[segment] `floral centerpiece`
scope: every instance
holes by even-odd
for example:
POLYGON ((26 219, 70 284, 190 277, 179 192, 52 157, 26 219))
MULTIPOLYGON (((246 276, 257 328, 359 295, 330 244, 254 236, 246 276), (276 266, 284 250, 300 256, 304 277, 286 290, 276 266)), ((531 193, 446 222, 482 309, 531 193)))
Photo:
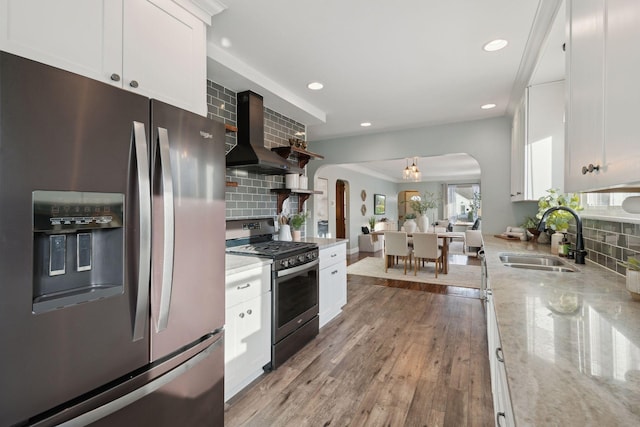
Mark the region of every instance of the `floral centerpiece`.
POLYGON ((423 232, 428 232, 429 221, 426 214, 428 210, 437 208, 438 204, 438 197, 433 193, 426 191, 420 196, 413 196, 410 201, 409 204, 412 210, 419 215, 417 222, 418 224, 418 228, 423 232))
POLYGON ((438 199, 434 193, 429 192, 425 192, 420 196, 413 196, 409 203, 412 210, 416 213, 420 215, 426 214, 427 210, 436 208, 438 205, 438 199))
MULTIPOLYGON (((558 189, 549 189, 547 195, 540 198, 538 202, 538 213, 535 215, 539 222, 542 218, 543 214, 550 208, 560 206, 565 206, 570 208, 575 211, 583 210, 583 208, 580 204, 580 198, 577 193, 569 194, 560 193, 558 189)), ((546 218, 546 227, 556 231, 566 232, 569 226, 569 222, 573 217, 569 212, 563 211, 554 211, 546 218)))

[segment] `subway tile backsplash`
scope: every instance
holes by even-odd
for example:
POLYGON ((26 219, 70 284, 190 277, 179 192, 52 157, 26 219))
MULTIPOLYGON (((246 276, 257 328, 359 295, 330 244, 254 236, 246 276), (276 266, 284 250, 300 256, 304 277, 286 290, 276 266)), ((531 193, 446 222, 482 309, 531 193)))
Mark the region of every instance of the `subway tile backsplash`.
MULTIPOLYGON (((255 217, 277 217, 277 195, 270 192, 270 188, 284 188, 284 176, 255 174, 240 170, 229 168, 226 172, 226 180, 237 183, 237 187, 226 187, 226 219, 239 219, 255 217)), ((289 145, 288 138, 305 139, 296 133, 306 132, 305 126, 277 112, 265 107, 264 111, 265 135, 265 147, 270 148, 289 145)), ((207 90, 208 118, 222 120, 226 124, 236 126, 237 122, 236 109, 236 93, 208 79, 207 90)), ((235 132, 227 132, 225 140, 225 154, 229 152, 237 143, 235 132)), ((287 200, 291 213, 298 210, 298 197, 291 194, 287 200)))
MULTIPOLYGON (((598 219, 583 218, 583 237, 586 249, 588 253, 587 258, 603 267, 622 275, 626 275, 626 268, 618 264, 619 261, 626 261, 629 256, 640 257, 640 224, 636 224, 623 222, 598 219)), ((576 226, 571 224, 569 229, 569 233, 572 243, 575 243, 576 226)))

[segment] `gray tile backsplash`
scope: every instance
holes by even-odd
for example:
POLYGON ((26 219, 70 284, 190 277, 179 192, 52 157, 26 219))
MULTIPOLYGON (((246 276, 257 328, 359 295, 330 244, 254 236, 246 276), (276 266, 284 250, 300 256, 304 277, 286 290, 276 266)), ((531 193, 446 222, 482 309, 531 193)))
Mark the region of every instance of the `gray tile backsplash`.
MULTIPOLYGON (((583 237, 586 249, 588 253, 587 258, 603 267, 622 275, 626 275, 626 269, 617 263, 620 261, 626 261, 629 256, 640 257, 640 224, 636 224, 623 222, 588 218, 583 218, 583 237)), ((572 223, 569 228, 569 233, 572 243, 575 243, 576 226, 572 223)))
MULTIPOLYGON (((226 219, 239 219, 255 217, 277 217, 277 195, 270 192, 270 188, 284 188, 284 177, 249 173, 241 170, 229 168, 226 173, 226 180, 238 183, 237 187, 226 187, 226 219)), ((294 138, 304 139, 304 136, 295 135, 299 132, 306 132, 305 126, 277 112, 265 107, 264 111, 265 135, 265 147, 289 146, 288 138, 294 138)), ((236 93, 208 79, 207 86, 207 94, 208 114, 209 118, 221 119, 227 124, 235 126, 237 122, 236 111, 236 93)), ((236 145, 236 134, 232 132, 227 132, 225 142, 225 155, 236 145)), ((298 199, 297 195, 291 195, 288 200, 291 211, 298 211, 298 199)))

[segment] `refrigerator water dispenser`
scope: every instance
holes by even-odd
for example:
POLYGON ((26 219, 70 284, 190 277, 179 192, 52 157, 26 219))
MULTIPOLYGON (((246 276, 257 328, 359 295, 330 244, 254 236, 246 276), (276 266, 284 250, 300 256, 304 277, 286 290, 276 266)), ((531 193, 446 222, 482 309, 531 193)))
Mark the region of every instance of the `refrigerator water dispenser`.
POLYGON ((33 205, 33 245, 34 251, 33 282, 33 313, 41 313, 112 296, 122 294, 124 289, 124 195, 119 193, 75 192, 71 191, 34 191, 32 195, 33 205))

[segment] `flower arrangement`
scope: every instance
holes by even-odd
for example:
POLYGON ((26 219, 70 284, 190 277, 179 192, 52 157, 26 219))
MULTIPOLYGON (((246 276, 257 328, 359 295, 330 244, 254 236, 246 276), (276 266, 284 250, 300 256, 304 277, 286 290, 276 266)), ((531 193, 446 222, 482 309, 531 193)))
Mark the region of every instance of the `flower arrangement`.
POLYGON ((304 224, 309 215, 308 211, 305 211, 301 213, 296 213, 292 215, 289 219, 289 224, 293 230, 300 230, 304 224))
POLYGON ((417 213, 421 215, 427 212, 427 210, 436 208, 438 205, 438 197, 433 193, 429 192, 425 192, 420 196, 414 196, 409 203, 412 210, 417 213))
MULTIPOLYGON (((538 206, 539 210, 535 217, 539 220, 541 220, 544 213, 550 208, 560 206, 565 206, 577 211, 584 209, 580 204, 580 198, 577 193, 569 194, 561 194, 558 189, 549 189, 547 195, 540 198, 538 202, 538 206)), ((546 226, 555 231, 567 230, 569 226, 569 222, 573 217, 569 212, 563 211, 554 211, 546 218, 546 226)))

